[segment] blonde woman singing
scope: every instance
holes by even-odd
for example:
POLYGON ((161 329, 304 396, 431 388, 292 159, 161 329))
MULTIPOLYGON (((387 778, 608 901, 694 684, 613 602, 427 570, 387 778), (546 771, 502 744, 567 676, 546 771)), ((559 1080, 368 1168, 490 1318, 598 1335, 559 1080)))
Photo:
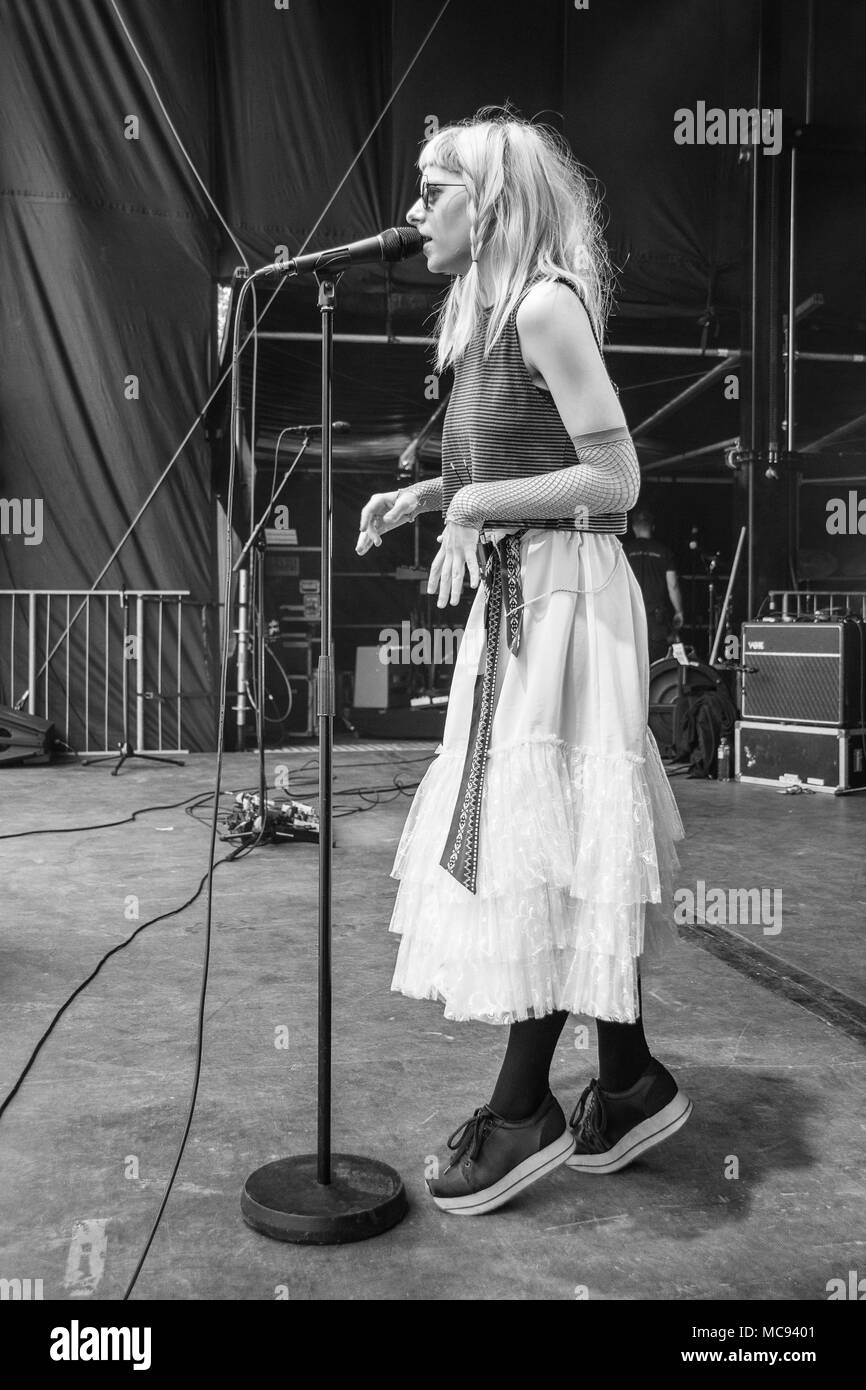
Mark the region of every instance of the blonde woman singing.
POLYGON ((509 1025, 508 1044, 491 1097, 449 1137, 450 1164, 427 1188, 440 1209, 463 1216, 491 1212, 560 1164, 594 1176, 617 1171, 683 1126, 692 1103, 648 1048, 643 1025, 639 967, 676 939, 672 897, 682 823, 648 722, 648 629, 642 596, 620 542, 641 484, 635 449, 601 354, 612 276, 601 229, 599 203, 577 161, 553 132, 529 122, 482 113, 436 132, 420 153, 421 195, 406 217, 424 235, 428 270, 453 277, 436 322, 437 370, 454 367, 454 383, 443 427, 441 477, 371 498, 361 513, 358 554, 424 511, 441 511, 444 523, 427 585, 441 608, 459 601, 466 578, 477 591, 454 668, 443 740, 416 793, 390 873, 399 883, 390 929, 401 936, 392 988, 412 998, 444 1001, 446 1019, 509 1025), (569 1013, 597 1020, 599 1071, 575 1104, 570 1122, 550 1090, 548 1070, 569 1013))

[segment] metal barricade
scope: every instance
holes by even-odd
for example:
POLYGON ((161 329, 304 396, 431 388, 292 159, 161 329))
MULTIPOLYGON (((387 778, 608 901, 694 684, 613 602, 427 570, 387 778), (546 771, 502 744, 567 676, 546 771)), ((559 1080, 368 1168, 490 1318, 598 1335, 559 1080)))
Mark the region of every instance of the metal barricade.
POLYGON ((52 721, 60 738, 77 751, 95 754, 116 752, 120 742, 129 742, 137 753, 188 753, 183 744, 183 600, 189 596, 189 590, 110 590, 0 589, 0 702, 52 721))
POLYGON ((812 620, 817 612, 835 612, 844 610, 866 623, 866 592, 853 590, 823 591, 807 590, 769 590, 768 595, 771 611, 775 611, 781 606, 782 617, 787 620, 812 620))

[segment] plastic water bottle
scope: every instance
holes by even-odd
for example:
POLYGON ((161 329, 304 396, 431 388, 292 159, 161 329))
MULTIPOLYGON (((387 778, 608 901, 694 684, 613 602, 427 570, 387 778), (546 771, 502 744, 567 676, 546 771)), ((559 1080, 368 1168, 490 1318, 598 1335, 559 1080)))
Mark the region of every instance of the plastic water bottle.
POLYGON ((719 744, 717 752, 717 780, 722 781, 731 781, 731 751, 729 741, 727 737, 723 736, 719 744))

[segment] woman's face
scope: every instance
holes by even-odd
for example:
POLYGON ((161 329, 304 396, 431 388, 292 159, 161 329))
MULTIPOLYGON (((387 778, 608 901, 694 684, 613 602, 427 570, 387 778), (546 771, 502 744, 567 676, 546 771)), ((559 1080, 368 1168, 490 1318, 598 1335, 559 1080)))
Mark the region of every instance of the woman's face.
POLYGON ((460 182, 459 175, 435 165, 429 165, 422 171, 429 184, 429 207, 425 209, 420 197, 406 215, 408 223, 416 227, 426 239, 423 248, 429 270, 434 274, 459 275, 466 274, 471 265, 470 230, 467 208, 468 197, 466 189, 460 182))

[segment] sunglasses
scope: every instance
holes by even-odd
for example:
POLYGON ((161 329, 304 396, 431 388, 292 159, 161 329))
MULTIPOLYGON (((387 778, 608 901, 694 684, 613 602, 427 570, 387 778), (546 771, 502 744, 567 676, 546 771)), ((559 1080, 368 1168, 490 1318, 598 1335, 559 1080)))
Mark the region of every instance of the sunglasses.
POLYGON ((429 195, 430 188, 453 187, 466 187, 465 183, 430 183, 424 175, 420 183, 420 196, 424 209, 428 210, 430 206, 429 195))

